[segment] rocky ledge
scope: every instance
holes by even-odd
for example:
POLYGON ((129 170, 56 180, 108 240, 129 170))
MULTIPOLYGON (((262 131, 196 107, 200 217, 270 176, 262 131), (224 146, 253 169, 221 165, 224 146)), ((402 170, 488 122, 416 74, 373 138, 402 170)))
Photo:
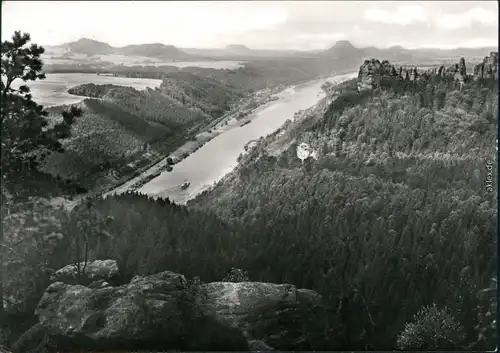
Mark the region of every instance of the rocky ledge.
MULTIPOLYGON (((373 58, 365 61, 361 66, 358 73, 357 86, 358 91, 362 91, 371 90, 380 86, 380 83, 384 77, 393 77, 411 81, 431 75, 447 76, 460 83, 464 83, 467 73, 465 59, 461 58, 458 63, 446 67, 442 66, 438 69, 437 68, 425 70, 418 69, 417 67, 403 67, 401 66, 397 68, 386 60, 380 61, 373 58)), ((473 79, 498 79, 498 52, 491 52, 489 56, 486 56, 482 62, 474 67, 473 79)))
MULTIPOLYGON (((166 350, 283 350, 301 350, 310 348, 304 322, 315 321, 313 313, 321 306, 321 296, 313 291, 296 288, 292 285, 254 282, 214 282, 205 284, 188 282, 183 275, 167 271, 148 276, 137 276, 127 284, 112 286, 103 277, 87 285, 74 284, 74 276, 69 275, 66 268, 64 276, 57 276, 58 281, 51 284, 46 290, 37 307, 38 323, 22 335, 13 347, 13 352, 52 351, 139 349, 166 350), (64 283, 65 278, 71 283, 64 283)), ((114 261, 100 262, 114 270, 114 261)), ((94 264, 88 267, 93 274, 98 265, 94 264)))

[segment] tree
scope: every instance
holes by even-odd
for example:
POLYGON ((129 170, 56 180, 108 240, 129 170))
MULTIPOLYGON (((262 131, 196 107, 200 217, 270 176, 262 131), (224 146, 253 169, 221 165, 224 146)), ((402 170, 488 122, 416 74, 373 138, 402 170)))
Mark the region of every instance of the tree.
POLYGON ((48 113, 32 99, 27 82, 45 79, 43 63, 40 57, 44 52, 44 48, 35 44, 28 45, 30 41, 30 35, 16 30, 10 41, 3 41, 1 48, 1 115, 0 119, 1 129, 1 168, 2 186, 7 187, 14 179, 22 179, 37 173, 37 167, 47 154, 54 151, 62 152, 61 139, 69 137, 71 126, 75 117, 81 116, 81 110, 76 107, 72 107, 67 111, 62 113, 62 121, 55 124, 49 128, 47 118, 48 113), (16 89, 12 84, 19 80, 25 82, 16 89))
POLYGON ((111 237, 106 229, 112 220, 112 217, 103 217, 101 213, 94 208, 94 201, 91 199, 86 199, 84 203, 68 215, 64 225, 66 230, 68 230, 65 240, 60 242, 58 251, 68 256, 67 261, 73 265, 76 279, 79 284, 86 284, 87 265, 96 258, 92 254, 99 251, 102 244, 111 237))
MULTIPOLYGON (((12 85, 19 80, 25 83, 38 80, 44 79, 43 63, 40 57, 44 52, 44 48, 35 44, 29 45, 30 35, 16 30, 10 41, 3 41, 1 47, 0 119, 1 141, 1 176, 2 204, 6 207, 6 194, 10 200, 16 196, 11 185, 22 183, 29 179, 34 180, 40 173, 37 168, 41 161, 52 151, 63 151, 60 140, 69 136, 71 126, 75 118, 81 115, 81 109, 73 107, 62 113, 62 121, 48 128, 47 113, 42 106, 33 101, 29 87, 24 83, 17 88, 12 85)), ((5 251, 9 248, 9 244, 5 244, 4 234, 0 231, 0 263, 4 263, 5 251)), ((3 290, 2 271, 0 271, 0 317, 3 313, 3 290)), ((2 207, 2 221, 3 221, 6 210, 2 207)))
POLYGON ((404 350, 409 349, 414 350, 426 349, 424 350, 447 349, 457 349, 465 338, 463 328, 457 320, 445 309, 441 309, 434 305, 424 307, 416 314, 411 322, 406 324, 403 332, 398 336, 397 343, 398 348, 404 350))

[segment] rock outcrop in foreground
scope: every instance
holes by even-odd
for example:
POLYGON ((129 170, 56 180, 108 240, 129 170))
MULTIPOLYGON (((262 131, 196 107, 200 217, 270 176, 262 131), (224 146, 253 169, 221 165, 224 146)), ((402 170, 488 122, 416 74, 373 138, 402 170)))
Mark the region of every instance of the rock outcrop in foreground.
POLYGON ((110 349, 197 350, 270 350, 274 349, 291 350, 307 349, 305 334, 301 326, 312 309, 320 305, 321 297, 313 291, 297 289, 292 285, 283 285, 253 282, 216 282, 205 284, 189 284, 182 275, 167 271, 148 276, 137 276, 127 285, 113 286, 101 279, 86 286, 58 281, 48 287, 40 301, 36 312, 39 322, 22 335, 14 347, 14 352, 28 352, 37 347, 47 347, 64 351, 110 349))
MULTIPOLYGON (((445 76, 453 78, 453 80, 463 84, 467 76, 465 59, 461 58, 459 62, 446 68, 442 65, 439 69, 421 70, 415 67, 396 67, 385 60, 381 62, 373 58, 364 62, 361 66, 358 74, 357 85, 358 91, 372 90, 380 86, 380 83, 384 77, 396 77, 405 80, 413 81, 423 77, 427 77, 432 74, 433 75, 445 76)), ((475 66, 474 70, 473 79, 493 78, 498 79, 498 52, 492 52, 490 55, 484 58, 483 62, 475 66)))

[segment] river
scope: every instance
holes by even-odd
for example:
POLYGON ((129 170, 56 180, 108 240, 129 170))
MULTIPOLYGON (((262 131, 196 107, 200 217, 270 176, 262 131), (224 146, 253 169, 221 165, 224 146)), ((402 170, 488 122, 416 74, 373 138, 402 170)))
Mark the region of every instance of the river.
MULTIPOLYGON (((84 73, 51 73, 46 75, 46 79, 27 83, 30 88, 33 98, 37 103, 46 107, 58 105, 73 104, 78 103, 87 97, 73 95, 68 93, 68 89, 83 84, 93 83, 97 85, 110 84, 132 87, 139 90, 145 89, 147 87, 159 87, 162 81, 157 79, 132 78, 108 76, 84 73)), ((24 83, 18 80, 13 83, 13 88, 18 88, 24 83)))
MULTIPOLYGON (((237 158, 244 151, 244 147, 249 141, 258 139, 275 131, 283 125, 287 119, 291 119, 296 112, 310 108, 326 95, 320 87, 327 81, 338 83, 356 77, 355 72, 313 81, 294 87, 288 88, 278 94, 280 99, 266 104, 256 109, 248 118, 251 122, 243 126, 238 123, 232 128, 225 131, 208 142, 199 149, 175 165, 171 172, 165 171, 141 187, 138 192, 157 197, 168 197, 173 201, 179 204, 183 204, 211 186, 236 167, 238 163, 237 158), (186 190, 181 190, 180 185, 187 179, 191 184, 186 190)), ((113 191, 118 193, 126 191, 131 183, 120 188, 113 191)))

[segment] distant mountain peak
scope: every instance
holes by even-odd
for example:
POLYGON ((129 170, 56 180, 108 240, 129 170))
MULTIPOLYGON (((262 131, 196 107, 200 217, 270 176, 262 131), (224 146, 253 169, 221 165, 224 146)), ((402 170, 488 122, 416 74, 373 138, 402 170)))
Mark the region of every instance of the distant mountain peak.
POLYGON ((333 47, 333 48, 340 49, 356 49, 352 44, 350 41, 346 40, 340 40, 338 41, 337 41, 333 47))
POLYGON ((236 50, 241 50, 250 51, 251 49, 244 45, 238 44, 230 44, 225 47, 225 49, 236 50))
POLYGON ((190 56, 180 50, 176 47, 172 45, 168 45, 161 43, 151 43, 149 44, 142 44, 130 45, 114 50, 118 53, 123 55, 148 57, 167 60, 170 59, 177 60, 181 60, 190 56))
POLYGON ((400 45, 395 45, 388 48, 390 50, 394 50, 401 51, 406 50, 405 48, 400 45))
POLYGON ((336 42, 334 46, 324 52, 324 55, 331 56, 339 57, 354 56, 359 56, 361 52, 361 50, 352 45, 348 40, 341 40, 336 42))
POLYGON ((76 41, 66 43, 62 46, 74 52, 92 55, 95 54, 107 54, 113 52, 113 47, 107 43, 88 38, 81 38, 76 41))
POLYGON ((93 46, 91 45, 98 46, 108 47, 112 48, 112 46, 105 42, 100 41, 93 39, 84 37, 75 41, 64 43, 63 46, 70 47, 93 46))
POLYGON ((136 47, 144 47, 161 48, 177 48, 173 45, 169 45, 161 43, 145 43, 143 44, 134 44, 128 45, 121 48, 136 47))
POLYGON ((85 37, 83 37, 75 41, 69 43, 67 44, 74 43, 102 43, 107 44, 107 43, 93 39, 85 37))
POLYGON ((59 46, 74 53, 93 55, 99 55, 116 54, 128 56, 138 56, 147 57, 165 60, 182 60, 186 59, 190 56, 172 45, 167 45, 162 43, 158 43, 135 44, 122 47, 114 47, 104 42, 84 37, 72 42, 66 43, 61 46, 59 46))

